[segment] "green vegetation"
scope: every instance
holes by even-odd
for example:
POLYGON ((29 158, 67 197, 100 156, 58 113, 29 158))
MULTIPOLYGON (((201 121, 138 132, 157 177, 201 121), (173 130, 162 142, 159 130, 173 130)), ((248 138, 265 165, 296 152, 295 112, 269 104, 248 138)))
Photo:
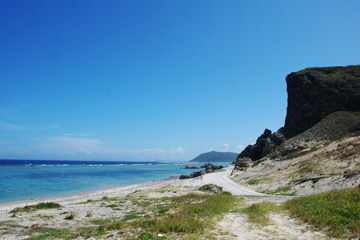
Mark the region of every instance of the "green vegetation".
MULTIPOLYGON (((215 224, 214 218, 221 217, 224 213, 228 212, 236 207, 240 201, 230 194, 196 194, 192 193, 187 195, 176 197, 165 197, 158 200, 140 201, 136 201, 135 205, 140 204, 142 207, 141 212, 131 211, 120 220, 110 219, 95 219, 90 221, 93 226, 76 229, 52 229, 40 226, 30 229, 31 235, 38 235, 27 239, 33 240, 52 239, 69 239, 97 237, 106 238, 109 231, 119 231, 115 234, 133 233, 139 236, 134 239, 166 239, 166 237, 158 237, 157 233, 183 234, 187 234, 189 239, 195 239, 206 233, 205 229, 210 227, 215 224)), ((75 215, 71 212, 64 218, 69 219, 74 219, 75 215)))
POLYGON ((16 208, 11 211, 9 212, 11 213, 24 212, 37 211, 35 210, 49 209, 60 208, 61 206, 62 205, 52 202, 46 202, 44 203, 39 203, 35 205, 29 205, 22 208, 16 208))
POLYGON ((280 211, 281 207, 280 207, 274 203, 270 202, 262 202, 260 203, 256 203, 242 210, 242 211, 248 215, 248 220, 249 222, 261 225, 268 225, 269 223, 269 219, 267 215, 271 212, 276 212, 280 211))
POLYGON ((360 189, 358 188, 351 189, 339 190, 309 196, 291 200, 286 202, 284 206, 294 215, 300 218, 306 222, 313 225, 317 228, 328 232, 329 236, 334 237, 342 237, 351 238, 358 237, 360 230, 360 189))
POLYGON ((254 179, 247 181, 247 184, 250 185, 255 185, 259 183, 259 180, 257 179, 254 179))
POLYGON ((131 225, 135 228, 140 228, 149 231, 167 233, 173 232, 178 233, 203 233, 205 229, 213 224, 212 218, 220 215, 235 207, 237 199, 234 196, 226 194, 207 195, 190 194, 183 196, 174 198, 170 198, 172 204, 169 209, 177 208, 178 210, 174 213, 168 213, 164 215, 160 215, 152 219, 145 218, 132 222, 131 225))
POLYGON ((274 190, 263 190, 262 193, 269 194, 278 194, 288 196, 296 196, 296 191, 292 192, 288 192, 292 190, 292 188, 290 187, 281 187, 279 188, 278 188, 274 190))

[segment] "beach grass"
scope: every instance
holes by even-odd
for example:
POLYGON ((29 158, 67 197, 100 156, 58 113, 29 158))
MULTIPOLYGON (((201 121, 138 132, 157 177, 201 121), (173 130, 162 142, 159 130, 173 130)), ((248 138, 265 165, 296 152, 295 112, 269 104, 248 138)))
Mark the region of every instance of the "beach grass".
POLYGON ((293 199, 283 204, 291 213, 293 215, 312 225, 316 228, 325 231, 331 237, 352 238, 359 237, 360 229, 360 188, 351 188, 353 189, 336 190, 324 193, 293 199))
POLYGON ((261 202, 259 203, 255 203, 249 206, 242 209, 242 212, 248 215, 248 221, 252 223, 264 226, 269 224, 270 220, 268 216, 269 213, 281 211, 281 207, 275 203, 271 202, 261 202))
MULTIPOLYGON (((107 238, 109 234, 110 236, 116 234, 126 239, 166 239, 160 236, 171 235, 187 235, 189 240, 197 236, 204 236, 209 228, 213 227, 218 219, 226 213, 236 208, 241 199, 238 199, 227 192, 224 194, 204 194, 190 193, 186 195, 171 197, 164 197, 157 199, 139 199, 135 200, 133 194, 122 200, 125 201, 131 201, 136 208, 129 212, 119 219, 110 218, 108 219, 93 219, 89 221, 90 226, 76 229, 69 228, 59 229, 53 229, 44 227, 34 228, 30 229, 31 237, 27 240, 56 239, 75 239, 79 237, 85 238, 96 237, 107 238)), ((65 218, 72 221, 75 217, 75 215, 70 211, 65 218)), ((110 199, 102 199, 108 201, 110 199)))
POLYGON ((9 212, 12 213, 25 212, 29 212, 38 210, 49 209, 60 208, 61 206, 60 204, 52 202, 46 202, 42 203, 39 203, 35 205, 29 205, 22 208, 16 208, 9 212))

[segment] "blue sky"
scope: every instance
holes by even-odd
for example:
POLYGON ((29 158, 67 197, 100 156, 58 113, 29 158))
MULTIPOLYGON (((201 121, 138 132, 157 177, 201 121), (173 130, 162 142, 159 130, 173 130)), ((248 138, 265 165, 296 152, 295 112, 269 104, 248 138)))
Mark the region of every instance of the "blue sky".
POLYGON ((209 0, 175 1, 162 0, 150 1, 130 0, 126 1, 58 0, 2 0, 0 4, 0 158, 18 159, 149 160, 180 161, 190 160, 200 154, 211 150, 240 152, 247 145, 254 142, 266 127, 274 131, 283 126, 286 114, 287 98, 285 78, 287 74, 308 67, 335 66, 360 64, 360 1, 342 1, 287 1, 213 1, 209 0))

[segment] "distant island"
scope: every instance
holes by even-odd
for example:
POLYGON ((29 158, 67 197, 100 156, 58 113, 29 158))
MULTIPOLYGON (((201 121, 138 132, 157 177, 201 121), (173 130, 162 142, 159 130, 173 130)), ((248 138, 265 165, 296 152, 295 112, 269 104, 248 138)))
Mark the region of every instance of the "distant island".
POLYGON ((195 158, 189 161, 192 162, 234 162, 236 159, 238 155, 238 153, 230 152, 220 152, 212 151, 210 152, 201 154, 195 158))

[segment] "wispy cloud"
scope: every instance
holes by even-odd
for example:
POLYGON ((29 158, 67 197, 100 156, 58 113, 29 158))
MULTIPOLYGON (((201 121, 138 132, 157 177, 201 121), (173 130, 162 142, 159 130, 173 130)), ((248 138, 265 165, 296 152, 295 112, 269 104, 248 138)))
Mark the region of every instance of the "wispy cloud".
POLYGON ((36 128, 36 129, 41 130, 47 130, 58 129, 59 127, 59 125, 57 124, 49 124, 51 125, 41 126, 36 128))
POLYGON ((225 151, 229 151, 230 149, 230 145, 228 143, 224 143, 223 146, 223 150, 225 151))
POLYGON ((238 151, 241 151, 245 149, 246 148, 242 145, 238 145, 237 148, 238 151))
POLYGON ((85 137, 81 137, 77 136, 82 134, 67 134, 67 136, 56 136, 45 139, 36 139, 32 146, 36 152, 48 155, 55 155, 62 156, 69 159, 125 159, 132 160, 130 159, 143 160, 162 160, 179 158, 187 151, 181 147, 174 148, 167 150, 161 148, 139 149, 129 149, 105 145, 100 139, 85 137))
POLYGON ((26 128, 22 126, 11 124, 3 122, 0 122, 0 130, 10 130, 8 131, 15 130, 26 130, 26 128))
POLYGON ((4 118, 12 118, 20 113, 18 110, 11 109, 2 107, 1 109, 0 107, 0 116, 4 118))
POLYGON ((64 136, 93 136, 93 134, 83 133, 64 133, 60 135, 64 136))
POLYGON ((185 149, 182 148, 182 147, 178 147, 174 149, 170 149, 169 152, 170 154, 175 155, 181 155, 185 153, 186 152, 185 149))

